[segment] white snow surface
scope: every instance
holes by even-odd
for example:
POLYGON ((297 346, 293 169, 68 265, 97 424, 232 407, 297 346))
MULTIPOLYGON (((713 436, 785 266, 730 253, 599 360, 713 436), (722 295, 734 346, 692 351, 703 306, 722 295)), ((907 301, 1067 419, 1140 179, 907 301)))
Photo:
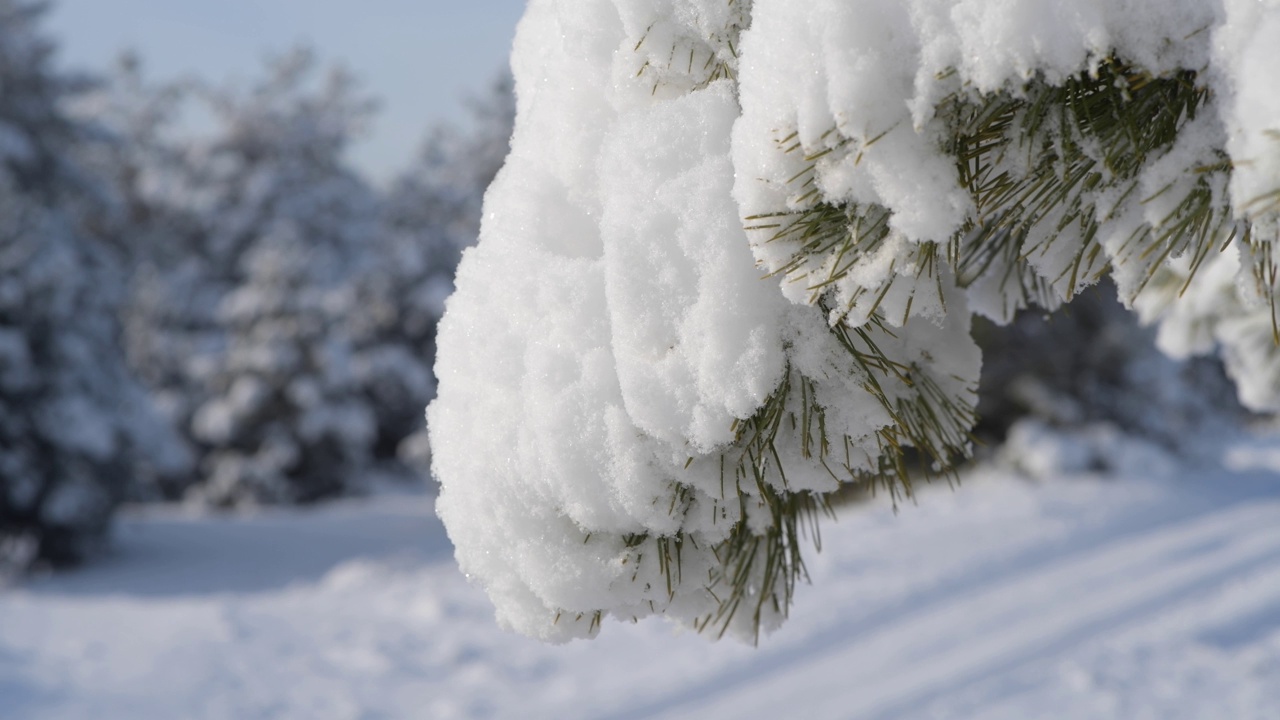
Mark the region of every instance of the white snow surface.
MULTIPOLYGON (((1120 187, 1098 191, 1096 255, 1071 271, 1084 240, 1059 213, 1037 224, 1025 242, 1029 265, 1053 307, 1111 262, 1126 302, 1144 284, 1159 247, 1133 249, 1134 233, 1150 225, 1155 239, 1221 151, 1248 169, 1210 191, 1236 218, 1254 218, 1260 248, 1275 231, 1274 213, 1248 199, 1280 186, 1276 149, 1275 39, 1280 9, 1274 0, 999 0, 531 0, 511 55, 518 109, 510 156, 486 196, 479 245, 464 255, 439 333, 437 399, 428 410, 434 472, 443 485, 439 508, 463 571, 478 578, 494 600, 501 624, 554 642, 595 633, 597 611, 627 619, 660 613, 691 624, 716 612, 729 584, 713 549, 737 526, 761 533, 768 524, 767 491, 831 490, 837 480, 808 448, 808 428, 780 431, 762 481, 733 486, 735 423, 748 419, 786 379, 803 388, 787 408, 799 416, 821 406, 837 469, 853 474, 878 470, 896 409, 928 396, 965 414, 973 405, 981 358, 968 333, 971 310, 1004 320, 1025 301, 1009 297, 996 268, 962 290, 940 250, 977 212, 942 141, 948 128, 934 107, 951 94, 1018 93, 1033 78, 1051 83, 1094 71, 1113 55, 1157 77, 1192 69, 1214 87, 1213 101, 1120 187), (871 251, 815 251, 773 236, 781 217, 820 204, 887 211, 890 234, 871 251), (864 333, 901 373, 870 370, 837 342, 833 326, 864 333), (651 543, 676 536, 686 540, 678 578, 661 577, 651 543)), ((1250 324, 1234 325, 1226 312, 1201 313, 1213 342, 1222 344, 1236 369, 1256 366, 1258 337, 1270 338, 1251 305, 1250 324)), ((1280 385, 1242 383, 1243 395, 1257 408, 1280 399, 1280 385)), ((1016 178, 1033 170, 1012 151, 993 163, 1016 178)), ((946 454, 963 450, 965 427, 945 437, 946 454)), ((751 637, 757 628, 744 619, 730 630, 751 637)))
MULTIPOLYGON (((1271 720, 1280 706, 1280 453, 1274 440, 1210 438, 1218 453, 1200 465, 1174 461, 1130 463, 1120 475, 1060 472, 1031 480, 991 466, 966 473, 958 490, 932 485, 896 513, 885 499, 847 507, 823 527, 823 551, 808 558, 813 585, 800 587, 793 619, 755 649, 735 642, 712 643, 668 623, 607 623, 596 641, 552 646, 497 629, 489 599, 458 572, 429 496, 384 496, 310 511, 272 511, 235 519, 153 507, 126 511, 117 528, 114 553, 91 566, 0 591, 0 715, 8 720, 99 718, 105 720, 427 718, 597 719, 802 717, 811 718, 1018 720, 1043 717, 1130 720, 1271 720)), ((1079 454, 1083 435, 1060 441, 1043 434, 1024 452, 1079 454)), ((1151 459, 1153 448, 1136 444, 1107 452, 1151 459)))

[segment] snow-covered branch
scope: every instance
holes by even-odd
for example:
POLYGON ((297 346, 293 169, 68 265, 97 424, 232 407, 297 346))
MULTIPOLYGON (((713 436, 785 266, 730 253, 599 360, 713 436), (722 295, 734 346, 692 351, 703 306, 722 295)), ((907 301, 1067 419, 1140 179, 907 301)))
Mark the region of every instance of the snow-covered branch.
MULTIPOLYGON (((428 410, 441 508, 463 569, 485 584, 504 624, 552 641, 593 635, 605 614, 627 619, 653 614, 750 638, 784 619, 823 495, 848 480, 908 491, 914 476, 946 469, 967 453, 981 357, 968 332, 973 311, 1004 322, 1021 306, 1054 307, 1106 274, 1152 321, 1198 298, 1226 298, 1195 315, 1230 356, 1274 355, 1275 243, 1280 212, 1280 116, 1274 86, 1280 3, 1237 0, 1137 0, 1122 2, 877 0, 533 0, 519 29, 512 60, 519 102, 511 155, 487 196, 480 245, 464 257, 439 337, 439 397, 428 410), (1239 277, 1208 271, 1225 243, 1239 249, 1239 277), (1212 281, 1230 286, 1184 293, 1189 283, 1212 281)), ((1259 407, 1275 402, 1275 384, 1243 398, 1259 407)))

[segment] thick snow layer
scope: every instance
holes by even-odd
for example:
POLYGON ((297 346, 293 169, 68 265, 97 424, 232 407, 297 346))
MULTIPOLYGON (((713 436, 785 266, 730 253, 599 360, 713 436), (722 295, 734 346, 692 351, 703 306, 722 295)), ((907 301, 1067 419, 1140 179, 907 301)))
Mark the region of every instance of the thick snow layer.
MULTIPOLYGON (((440 503, 465 571, 487 579, 504 623, 533 634, 562 639, 589 632, 594 611, 605 607, 630 618, 667 606, 666 583, 646 566, 647 582, 632 582, 624 534, 698 532, 702 547, 685 549, 684 575, 703 578, 714 563, 712 548, 742 515, 736 498, 725 504, 719 463, 690 460, 732 440, 733 420, 750 416, 782 378, 785 301, 758 277, 730 192, 729 134, 738 109, 731 89, 721 84, 658 106, 647 101, 636 111, 635 87, 613 88, 611 65, 595 61, 622 37, 621 20, 611 2, 588 3, 575 13, 535 1, 520 28, 514 64, 519 89, 519 118, 510 158, 488 193, 481 245, 465 254, 440 333, 440 399, 428 413, 436 473, 476 480, 450 484, 440 503), (695 511, 674 500, 676 480, 693 489, 695 511), (548 136, 573 138, 552 153, 545 142, 548 136)), ((693 620, 715 606, 692 578, 691 605, 665 609, 693 620)))
MULTIPOLYGON (((147 508, 123 515, 112 556, 83 569, 0 591, 0 715, 9 720, 99 717, 103 720, 421 718, 635 719, 768 717, 999 720, 1045 717, 1133 720, 1271 720, 1280 704, 1280 457, 1274 443, 1215 437, 1216 463, 1193 467, 1164 460, 1161 479, 1139 472, 1101 477, 1086 469, 1029 480, 990 467, 966 474, 958 491, 936 485, 895 514, 885 499, 844 508, 824 529, 824 551, 809 560, 814 584, 800 588, 794 618, 758 649, 706 640, 663 623, 613 625, 594 642, 549 646, 495 628, 489 600, 459 574, 429 498, 386 497, 308 512, 272 511, 235 520, 147 508)), ((1075 457, 1089 438, 1040 435, 1021 452, 1075 457)), ((1119 447, 1120 454, 1151 458, 1149 446, 1119 447)))
MULTIPOLYGON (((1275 142, 1274 51, 1280 11, 1274 1, 1168 0, 1062 2, 1035 0, 531 0, 512 52, 518 111, 509 159, 487 194, 479 245, 464 256, 439 334, 439 396, 428 412, 435 473, 444 487, 439 507, 462 568, 490 592, 502 624, 551 641, 593 635, 603 614, 628 620, 659 613, 689 624, 715 615, 730 588, 766 596, 764 557, 735 575, 717 545, 745 529, 760 537, 780 525, 772 494, 830 490, 839 479, 883 471, 900 444, 915 444, 938 463, 965 452, 980 358, 968 333, 971 310, 1003 320, 1030 301, 1054 307, 1111 267, 1127 302, 1189 249, 1170 240, 1187 207, 1211 207, 1224 238, 1234 220, 1255 219, 1255 255, 1238 275, 1266 267, 1274 213, 1248 199, 1280 186, 1275 142), (976 227, 1010 210, 979 207, 989 194, 960 177, 964 163, 947 148, 968 103, 1018 96, 1107 72, 1127 94, 1189 76, 1212 91, 1167 119, 1178 131, 1124 169, 1093 134, 1106 121, 1037 119, 1025 108, 1009 126, 1044 131, 988 159, 991 177, 1038 178, 1052 147, 1083 167, 1067 195, 1006 243, 1014 259, 975 261, 967 276, 958 266, 976 227), (765 446, 750 446, 753 415, 779 405, 786 415, 765 446), (851 243, 793 231, 809 223, 841 226, 851 243), (1224 160, 1250 167, 1227 181, 1224 160), (671 566, 666 542, 682 543, 671 566)), ((1252 367, 1265 327, 1216 314, 1206 316, 1234 367, 1252 367)), ((774 609, 729 628, 748 637, 781 621, 787 601, 774 609)), ((1243 382, 1242 393, 1254 406, 1269 406, 1280 385, 1243 382)))

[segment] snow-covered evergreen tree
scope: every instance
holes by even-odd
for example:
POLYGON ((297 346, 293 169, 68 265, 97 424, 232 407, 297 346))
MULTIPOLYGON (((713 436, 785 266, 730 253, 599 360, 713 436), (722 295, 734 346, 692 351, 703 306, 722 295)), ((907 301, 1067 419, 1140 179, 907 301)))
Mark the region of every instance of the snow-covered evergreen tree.
POLYGON ((78 560, 103 537, 113 510, 146 463, 162 464, 173 448, 163 446, 172 436, 153 413, 146 395, 125 366, 115 311, 123 292, 123 257, 112 227, 111 192, 82 165, 79 151, 103 138, 92 128, 65 115, 63 104, 88 88, 86 81, 56 73, 52 67, 53 45, 36 30, 45 3, 4 0, 0 2, 0 571, 41 559, 58 564, 78 560))
POLYGON ((216 504, 311 501, 355 487, 369 458, 373 434, 372 418, 351 371, 351 342, 340 319, 355 312, 344 289, 363 271, 377 230, 378 202, 373 190, 345 164, 344 150, 365 122, 372 107, 345 72, 335 71, 313 89, 315 62, 310 53, 299 51, 275 61, 263 82, 247 91, 221 88, 203 89, 219 126, 209 143, 193 148, 184 200, 200 219, 204 264, 187 289, 209 288, 226 343, 213 366, 196 369, 205 391, 192 416, 193 435, 205 448, 203 497, 216 504))
POLYGON ((227 354, 212 380, 213 396, 200 407, 193 420, 196 437, 211 447, 205 461, 208 475, 200 491, 207 500, 219 504, 307 502, 341 493, 359 484, 358 473, 368 466, 375 422, 351 372, 351 347, 341 329, 332 276, 341 272, 346 261, 339 249, 319 242, 295 221, 279 223, 257 239, 245 257, 248 278, 222 302, 220 311, 231 337, 227 354))
POLYGON ((80 106, 124 143, 101 149, 90 159, 113 185, 131 269, 130 290, 124 313, 128 357, 172 422, 185 430, 199 467, 160 478, 159 491, 168 497, 187 495, 218 504, 307 501, 344 491, 367 460, 372 437, 366 426, 370 414, 353 383, 346 318, 358 314, 347 289, 366 270, 378 231, 379 202, 375 192, 345 164, 345 148, 367 121, 372 105, 343 71, 318 81, 313 54, 300 49, 269 64, 261 80, 249 87, 217 86, 197 80, 157 85, 144 80, 138 61, 125 57, 108 85, 80 106), (205 117, 205 126, 179 126, 183 113, 205 117))
MULTIPOLYGON (((829 493, 843 481, 880 483, 894 493, 968 455, 981 356, 969 333, 973 312, 1007 323, 1021 307, 1053 309, 1108 274, 1125 302, 1187 330, 1161 334, 1165 345, 1201 350, 1220 342, 1236 374, 1274 355, 1276 273, 1272 250, 1280 224, 1280 106, 1272 71, 1280 38, 1280 6, 1271 0, 1171 0, 1084 4, 910 0, 532 0, 518 32, 512 59, 518 100, 511 154, 487 197, 479 246, 464 257, 440 333, 439 396, 429 409, 434 471, 444 484, 439 508, 465 571, 484 583, 504 624, 550 640, 593 635, 605 614, 628 619, 659 613, 699 628, 751 637, 783 620, 804 567, 800 549, 829 493)), ((1245 380, 1245 400, 1263 406, 1277 386, 1245 380)))
MULTIPOLYGON (((156 85, 144 81, 137 60, 124 58, 107 88, 86 109, 129 142, 108 148, 94 160, 118 187, 130 228, 127 236, 135 261, 125 319, 129 356, 175 423, 190 430, 197 451, 206 457, 204 478, 191 494, 219 503, 312 498, 344 486, 332 478, 317 481, 324 492, 288 487, 305 481, 291 470, 292 481, 250 479, 248 454, 266 427, 248 419, 235 432, 219 424, 256 411, 228 409, 245 399, 230 390, 247 371, 248 348, 270 340, 310 358, 289 372, 312 373, 335 361, 334 378, 319 381, 351 417, 373 415, 378 430, 372 439, 361 430, 339 442, 342 461, 362 466, 370 453, 355 446, 370 443, 375 461, 395 457, 399 443, 423 425, 422 408, 435 392, 429 365, 434 353, 434 333, 461 249, 475 241, 482 193, 503 159, 513 114, 510 82, 497 82, 490 95, 475 103, 466 129, 443 125, 432 134, 418 162, 395 182, 386 203, 344 166, 342 153, 371 110, 348 79, 337 74, 324 89, 314 90, 312 57, 302 51, 280 60, 261 84, 244 91, 196 82, 156 85), (194 100, 204 100, 216 125, 211 133, 178 132, 172 119, 194 100), (268 292, 272 283, 286 283, 306 298, 290 304, 268 292), (304 331, 280 319, 280 314, 311 316, 304 331), (318 250, 305 264, 299 248, 310 243, 318 250), (369 408, 356 411, 351 383, 369 408), (257 253, 262 242, 274 249, 257 253)), ((193 473, 160 483, 165 495, 181 494, 198 475, 193 473)), ((426 447, 424 434, 411 442, 406 455, 421 453, 426 447)))
POLYGON ((177 117, 190 97, 185 83, 152 84, 143 77, 141 60, 126 54, 90 91, 77 98, 71 111, 99 129, 92 141, 83 145, 80 154, 86 166, 108 186, 109 222, 124 257, 128 281, 120 313, 126 359, 145 385, 175 438, 174 458, 149 478, 138 478, 133 491, 140 498, 177 497, 195 481, 195 453, 187 429, 201 390, 198 369, 210 367, 224 345, 215 314, 220 289, 207 283, 200 217, 181 198, 190 176, 187 152, 176 131, 177 117))
POLYGON ((443 124, 432 130, 416 162, 396 179, 387 194, 375 265, 359 280, 352 326, 359 348, 355 358, 356 372, 378 415, 378 455, 391 456, 405 439, 414 436, 399 454, 411 464, 427 469, 421 458, 428 454, 422 409, 436 392, 430 364, 434 361, 436 325, 443 311, 445 298, 453 291, 453 278, 462 250, 474 244, 479 232, 482 196, 507 155, 514 113, 514 98, 509 76, 503 76, 469 105, 469 116, 463 125, 443 124))

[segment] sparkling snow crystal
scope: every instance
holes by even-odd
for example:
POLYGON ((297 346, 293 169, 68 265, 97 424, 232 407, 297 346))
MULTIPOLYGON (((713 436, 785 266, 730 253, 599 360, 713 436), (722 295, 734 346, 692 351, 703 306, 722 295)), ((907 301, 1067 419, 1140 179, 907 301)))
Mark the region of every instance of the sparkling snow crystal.
MULTIPOLYGON (((1161 342, 1171 351, 1202 352, 1220 344, 1238 375, 1271 363, 1275 269, 1270 260, 1280 206, 1279 3, 1244 0, 1099 0, 1066 4, 1044 0, 531 0, 513 49, 518 114, 509 158, 488 192, 479 245, 465 254, 439 333, 439 397, 429 409, 434 471, 443 485, 439 506, 464 571, 486 587, 505 626, 558 642, 596 633, 605 614, 628 620, 658 613, 695 627, 750 638, 783 620, 823 496, 842 481, 904 483, 904 448, 912 446, 930 472, 967 455, 980 357, 968 331, 971 311, 1004 321, 1027 304, 1053 308, 1110 271, 1125 301, 1165 324, 1161 342), (1216 250, 1231 238, 1243 251, 1219 257, 1216 250)), ((1280 388, 1270 373, 1240 387, 1252 405, 1275 408, 1280 388)))

